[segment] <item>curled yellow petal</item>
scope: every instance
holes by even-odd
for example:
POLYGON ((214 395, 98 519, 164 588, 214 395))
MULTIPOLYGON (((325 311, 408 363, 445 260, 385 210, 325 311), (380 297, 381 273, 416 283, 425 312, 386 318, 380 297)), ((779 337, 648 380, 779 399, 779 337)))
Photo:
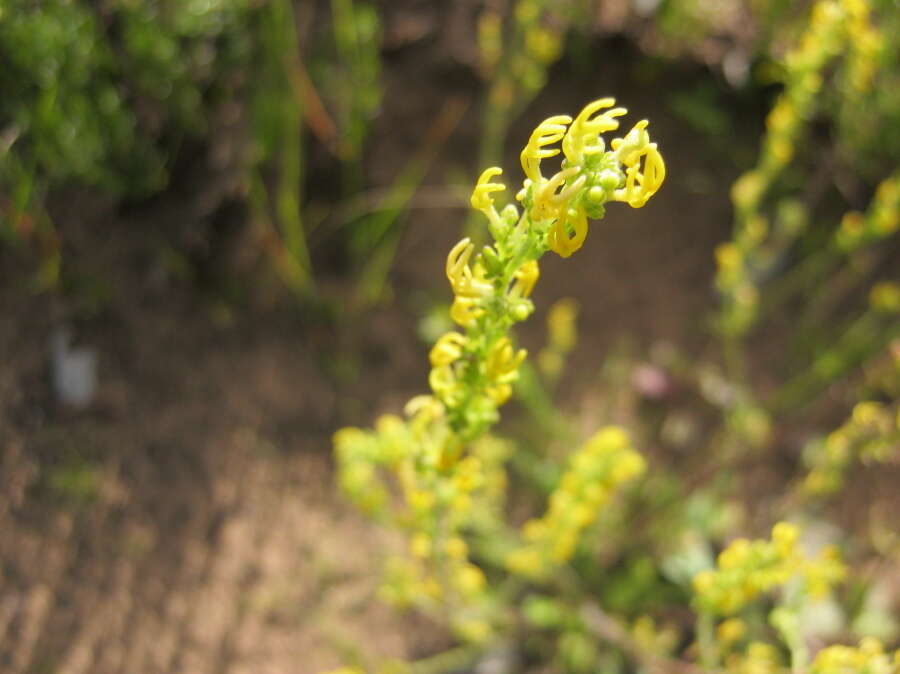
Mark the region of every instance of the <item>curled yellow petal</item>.
POLYGON ((666 173, 663 159, 655 143, 648 143, 644 148, 631 152, 628 156, 629 161, 626 165, 626 183, 624 187, 615 191, 615 199, 627 203, 634 208, 641 208, 654 195, 664 181, 666 173), (643 171, 641 163, 643 159, 643 171))
POLYGON ((561 214, 551 228, 548 237, 548 243, 551 249, 562 257, 569 257, 583 245, 588 229, 587 217, 583 209, 579 208, 565 210, 565 217, 561 214), (568 232, 571 225, 573 233, 570 237, 568 232))
POLYGON ((584 154, 593 154, 605 151, 605 145, 600 137, 604 133, 618 129, 620 122, 615 118, 627 114, 627 110, 621 107, 605 110, 615 105, 615 98, 608 97, 591 102, 585 106, 572 123, 562 143, 562 148, 567 159, 573 163, 581 163, 584 154), (602 110, 604 111, 592 119, 592 115, 602 110))
POLYGON ((649 123, 647 119, 638 121, 625 137, 614 139, 611 143, 611 147, 617 154, 620 162, 626 166, 630 166, 634 164, 647 146, 650 144, 649 135, 646 129, 649 123))
POLYGON ((536 183, 541 180, 540 165, 541 160, 559 154, 560 148, 547 148, 564 138, 569 124, 573 119, 567 115, 558 115, 546 119, 537 126, 520 156, 523 171, 529 179, 536 183))
POLYGON ((559 171, 548 180, 541 182, 534 192, 534 206, 531 213, 532 217, 539 219, 551 218, 579 192, 586 182, 585 176, 580 176, 567 186, 567 181, 577 175, 580 170, 576 165, 559 171))
POLYGON ((494 202, 490 195, 493 192, 505 190, 505 186, 500 183, 494 183, 490 182, 491 178, 502 174, 502 170, 498 167, 491 167, 482 172, 473 191, 470 200, 471 206, 477 210, 484 212, 493 222, 495 218, 500 218, 494 207, 494 202))
POLYGON ((538 264, 536 260, 531 260, 523 264, 514 274, 514 281, 509 291, 508 295, 510 299, 516 299, 529 297, 539 277, 540 273, 538 264))

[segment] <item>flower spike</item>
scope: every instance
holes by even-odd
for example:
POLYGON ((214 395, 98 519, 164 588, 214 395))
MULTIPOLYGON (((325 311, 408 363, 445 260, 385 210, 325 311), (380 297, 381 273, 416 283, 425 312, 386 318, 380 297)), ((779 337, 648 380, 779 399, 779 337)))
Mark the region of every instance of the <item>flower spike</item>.
MULTIPOLYGON (((639 208, 657 191, 665 176, 665 166, 655 143, 650 142, 646 121, 639 122, 623 137, 606 144, 601 135, 618 129, 624 110, 609 97, 589 103, 574 119, 564 114, 547 118, 534 130, 520 156, 526 178, 516 196, 519 203, 496 208, 493 194, 505 188, 492 180, 503 173, 495 166, 482 172, 470 197, 471 206, 486 215, 493 240, 477 247, 468 237, 458 241, 447 256, 445 270, 454 294, 449 316, 460 327, 441 336, 430 351, 430 394, 414 397, 406 407, 406 418, 383 416, 372 430, 346 429, 335 436, 341 486, 361 507, 410 532, 406 555, 398 560, 389 589, 394 599, 436 608, 443 602, 466 607, 466 615, 454 625, 460 633, 482 641, 493 634, 491 596, 485 593, 485 575, 470 560, 464 534, 502 511, 503 465, 511 448, 487 433, 500 419, 500 408, 510 398, 527 351, 516 347, 510 328, 535 312, 531 296, 539 275, 539 260, 549 249, 566 258, 579 249, 587 236, 589 219, 602 219, 607 203, 620 200, 639 208), (558 166, 542 174, 541 161, 561 155, 558 166)), ((546 517, 530 521, 523 529, 523 540, 505 560, 508 569, 540 581, 573 556, 581 535, 621 484, 642 473, 645 464, 622 430, 610 428, 599 433, 574 455, 550 500, 546 517)), ((840 570, 830 559, 805 571, 808 585, 824 586, 840 570)), ((530 1, 517 3, 524 12, 536 6, 530 1)), ((570 335, 553 337, 558 344, 575 339, 570 335)), ((787 545, 782 531, 773 543, 787 545)))

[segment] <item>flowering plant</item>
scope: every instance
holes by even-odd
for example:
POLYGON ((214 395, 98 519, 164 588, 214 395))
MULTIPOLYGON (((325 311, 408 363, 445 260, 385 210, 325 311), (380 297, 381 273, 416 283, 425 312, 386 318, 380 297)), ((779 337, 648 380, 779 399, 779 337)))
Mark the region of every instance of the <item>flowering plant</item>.
POLYGON ((556 115, 538 124, 520 156, 526 178, 516 197, 520 204, 496 208, 494 194, 506 188, 492 180, 503 172, 494 166, 483 171, 471 196, 471 205, 485 216, 494 242, 477 252, 469 237, 454 245, 447 258, 446 273, 455 297, 449 315, 460 328, 442 335, 430 351, 430 394, 416 396, 405 407, 406 418, 390 415, 379 418, 373 431, 346 427, 335 435, 340 484, 354 502, 381 520, 407 532, 409 555, 390 562, 385 593, 392 599, 426 608, 450 608, 451 622, 466 639, 484 639, 497 619, 496 601, 488 594, 483 570, 471 561, 466 533, 492 532, 501 565, 525 577, 539 577, 570 558, 581 534, 620 485, 643 472, 643 462, 621 429, 605 428, 572 456, 570 471, 561 481, 545 516, 526 525, 524 545, 504 525, 500 508, 506 485, 504 465, 510 454, 509 445, 487 433, 499 418, 499 409, 511 396, 527 351, 515 347, 510 328, 534 312, 531 293, 539 277, 538 261, 549 249, 566 258, 583 246, 590 219, 602 219, 607 202, 621 201, 635 208, 645 205, 665 179, 665 164, 643 121, 607 144, 602 135, 617 130, 625 110, 608 97, 588 104, 577 116, 556 115), (544 161, 563 154, 557 170, 544 174, 544 161), (396 497, 388 474, 400 491, 396 497))

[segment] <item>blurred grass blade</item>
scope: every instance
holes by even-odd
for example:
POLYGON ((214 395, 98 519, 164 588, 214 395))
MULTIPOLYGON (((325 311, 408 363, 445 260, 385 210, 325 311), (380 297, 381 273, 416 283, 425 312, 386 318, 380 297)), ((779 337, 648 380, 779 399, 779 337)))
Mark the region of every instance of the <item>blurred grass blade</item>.
POLYGON ((375 213, 361 221, 356 229, 361 234, 350 242, 356 244, 353 252, 359 257, 371 250, 368 261, 363 268, 359 281, 358 295, 364 304, 374 303, 380 300, 384 293, 388 273, 395 256, 403 229, 397 225, 398 217, 406 208, 425 176, 430 165, 448 138, 457 126, 469 104, 468 99, 454 98, 448 102, 429 130, 419 150, 403 168, 375 213))

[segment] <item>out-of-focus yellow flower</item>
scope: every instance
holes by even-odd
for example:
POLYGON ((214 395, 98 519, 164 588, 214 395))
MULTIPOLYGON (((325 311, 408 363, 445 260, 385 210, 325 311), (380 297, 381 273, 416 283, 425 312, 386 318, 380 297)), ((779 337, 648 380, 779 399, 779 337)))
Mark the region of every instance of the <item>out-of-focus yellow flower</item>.
POLYGON ((487 74, 492 72, 498 64, 502 54, 502 21, 501 16, 497 11, 486 9, 479 16, 477 25, 478 45, 482 70, 487 74))
POLYGON ((726 659, 727 671, 731 674, 784 674, 780 654, 777 648, 773 645, 758 641, 750 643, 745 654, 732 654, 726 659))
POLYGON ((458 560, 466 559, 468 552, 468 547, 464 540, 457 536, 455 536, 448 539, 445 545, 445 551, 448 556, 453 559, 458 560))
POLYGON ((547 512, 540 518, 530 520, 523 525, 522 534, 525 543, 507 558, 507 566, 512 572, 532 578, 543 578, 555 567, 571 558, 578 544, 582 531, 596 519, 600 510, 613 496, 617 488, 645 471, 644 459, 631 448, 627 434, 617 427, 608 427, 598 432, 571 456, 568 467, 550 498, 547 512))
POLYGON ((511 287, 508 295, 511 299, 528 298, 530 295, 539 277, 540 273, 538 264, 536 260, 532 260, 524 263, 514 274, 514 282, 511 287))
POLYGON ((460 636, 468 641, 476 643, 482 643, 490 639, 492 633, 492 629, 490 625, 486 620, 482 619, 471 618, 462 620, 454 626, 460 636))
POLYGON ((736 618, 729 618, 719 624, 716 631, 718 640, 725 645, 731 645, 743 638, 746 633, 746 625, 743 620, 736 618))
POLYGON ((413 556, 420 558, 426 558, 431 554, 432 546, 432 541, 429 535, 422 532, 418 532, 413 537, 410 543, 410 550, 413 556))
POLYGON ((559 57, 562 47, 560 36, 556 32, 540 27, 536 27, 526 32, 525 39, 526 48, 531 56, 532 56, 539 62, 545 65, 553 64, 559 57))
POLYGON ((486 580, 482 571, 475 565, 468 563, 461 566, 457 571, 455 575, 455 584, 464 595, 469 595, 478 593, 482 591, 486 584, 486 580))
POLYGON ((721 272, 731 273, 738 269, 742 263, 742 259, 740 251, 734 243, 726 242, 718 246, 715 250, 715 257, 721 272))
POLYGON ((881 282, 872 287, 870 294, 870 302, 873 308, 880 312, 889 314, 900 313, 900 284, 892 282, 881 282))
POLYGON ((554 303, 548 312, 547 319, 548 330, 551 343, 558 349, 562 351, 568 351, 575 347, 577 340, 577 333, 575 325, 578 314, 578 304, 573 298, 564 298, 554 303))
POLYGON ((887 653, 879 640, 871 637, 866 637, 861 640, 858 647, 840 645, 830 646, 819 651, 809 668, 810 674, 896 674, 900 669, 900 649, 892 655, 887 653))
POLYGON ((810 470, 801 487, 806 494, 821 495, 831 493, 841 488, 844 481, 844 474, 853 460, 880 462, 887 461, 896 454, 900 443, 900 404, 887 405, 874 401, 864 401, 857 404, 846 422, 827 436, 824 441, 817 440, 809 444, 804 451, 804 458, 810 470))

